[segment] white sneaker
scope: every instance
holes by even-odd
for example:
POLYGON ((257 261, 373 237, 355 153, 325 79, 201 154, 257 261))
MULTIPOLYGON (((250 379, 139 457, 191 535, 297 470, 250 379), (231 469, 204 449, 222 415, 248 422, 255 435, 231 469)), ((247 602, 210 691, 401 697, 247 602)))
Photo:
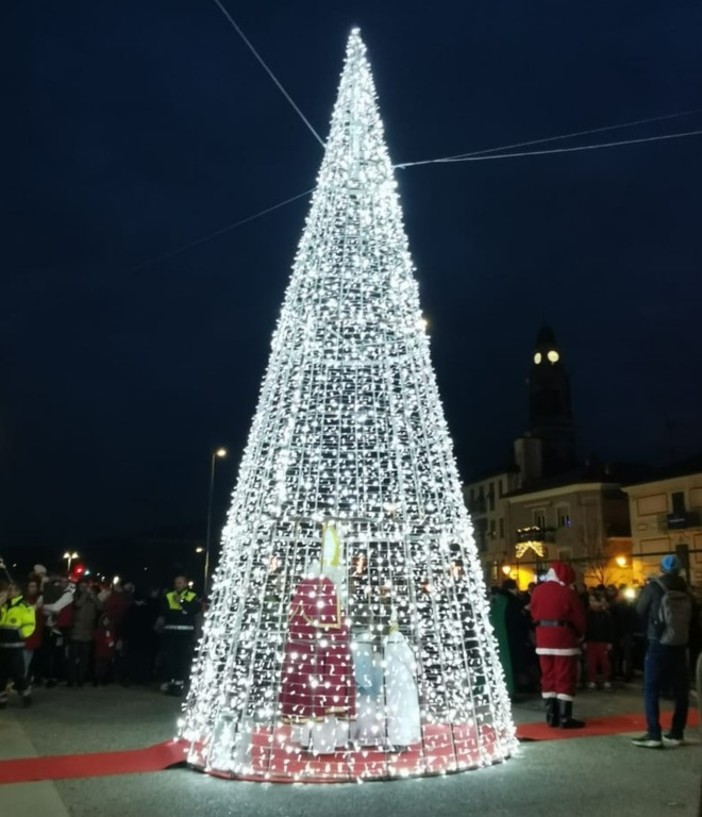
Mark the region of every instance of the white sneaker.
POLYGON ((662 735, 662 741, 665 746, 671 748, 682 746, 685 742, 683 738, 675 738, 669 733, 662 735))
POLYGON ((641 748, 658 749, 663 749, 663 744, 662 739, 656 739, 647 733, 640 737, 632 740, 632 744, 641 748))
POLYGON ((611 683, 609 682, 605 682, 603 685, 604 690, 611 691, 612 689, 613 688, 611 683))
POLYGON ((597 687, 596 683, 593 682, 589 682, 587 685, 587 689, 590 690, 595 690, 597 687))

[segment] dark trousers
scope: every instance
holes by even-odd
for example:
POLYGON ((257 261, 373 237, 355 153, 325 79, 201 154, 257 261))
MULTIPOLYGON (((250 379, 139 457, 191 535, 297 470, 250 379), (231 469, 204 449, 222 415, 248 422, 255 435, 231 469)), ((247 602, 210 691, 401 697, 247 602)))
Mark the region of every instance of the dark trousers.
POLYGON ((42 656, 41 663, 42 667, 41 674, 48 681, 54 682, 66 679, 66 671, 67 639, 65 634, 54 632, 48 627, 44 634, 44 640, 42 648, 42 656))
POLYGON ((16 691, 21 694, 26 694, 29 686, 25 668, 25 659, 23 645, 15 647, 0 647, 0 702, 6 702, 7 698, 6 689, 8 682, 12 681, 16 691))
POLYGON ((194 646, 194 631, 170 631, 166 630, 163 634, 163 663, 162 668, 164 681, 184 686, 189 678, 194 646))
POLYGON ((672 687, 675 704, 670 733, 675 737, 682 738, 687 721, 689 703, 688 699, 689 687, 686 647, 677 647, 662 645, 658 642, 649 642, 644 664, 644 701, 648 735, 659 740, 661 735, 659 699, 664 689, 672 687))
POLYGON ((92 644, 90 641, 80 641, 72 640, 69 647, 69 683, 84 684, 89 670, 92 644))
POLYGON ((629 634, 625 634, 613 645, 612 664, 612 675, 621 677, 626 681, 631 681, 633 677, 633 653, 634 641, 633 636, 629 634))
POLYGON ((96 657, 94 663, 94 682, 97 686, 98 683, 107 684, 112 678, 114 666, 114 661, 113 657, 108 657, 103 656, 99 657, 96 657))
POLYGON ((128 643, 126 651, 126 677, 128 682, 139 684, 148 684, 153 680, 154 676, 155 650, 153 645, 145 645, 128 643))

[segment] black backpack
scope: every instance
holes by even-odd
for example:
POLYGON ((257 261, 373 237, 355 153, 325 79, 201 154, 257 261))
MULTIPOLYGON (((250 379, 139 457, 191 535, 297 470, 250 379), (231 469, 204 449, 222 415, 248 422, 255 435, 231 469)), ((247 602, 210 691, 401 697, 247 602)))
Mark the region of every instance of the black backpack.
POLYGON ((659 604, 656 622, 657 620, 660 644, 668 646, 687 646, 689 639, 689 634, 692 617, 692 600, 687 591, 669 589, 659 579, 655 580, 663 592, 659 604))

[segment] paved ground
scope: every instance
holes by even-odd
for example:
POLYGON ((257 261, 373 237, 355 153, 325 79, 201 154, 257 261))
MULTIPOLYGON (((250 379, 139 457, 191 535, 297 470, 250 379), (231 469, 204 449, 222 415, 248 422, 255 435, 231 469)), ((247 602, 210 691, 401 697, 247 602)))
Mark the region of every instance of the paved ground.
MULTIPOLYGON (((260 785, 218 780, 182 768, 158 773, 0 786, 0 815, 39 814, 43 817, 172 817, 219 817, 249 814, 258 817, 313 817, 332 814, 339 817, 381 814, 411 816, 483 815, 487 817, 559 815, 637 817, 697 817, 702 754, 699 742, 675 750, 647 751, 631 746, 626 736, 615 736, 522 744, 519 756, 502 765, 445 778, 329 786, 260 785)), ((0 759, 138 748, 170 738, 178 711, 177 701, 160 696, 156 691, 119 688, 76 690, 37 691, 35 708, 24 712, 13 708, 0 715, 0 759)), ((634 686, 611 693, 588 693, 579 698, 578 709, 583 716, 632 713, 640 709, 640 693, 634 686)), ((541 719, 540 702, 528 701, 515 706, 515 717, 519 723, 541 719)))

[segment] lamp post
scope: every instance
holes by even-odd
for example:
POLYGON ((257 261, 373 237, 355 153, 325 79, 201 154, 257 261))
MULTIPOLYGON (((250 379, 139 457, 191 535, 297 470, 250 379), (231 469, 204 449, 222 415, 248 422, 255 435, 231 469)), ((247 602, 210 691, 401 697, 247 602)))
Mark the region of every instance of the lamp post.
POLYGON ((73 560, 79 558, 79 553, 67 551, 63 554, 63 558, 67 560, 67 573, 70 573, 71 567, 73 560))
POLYGON ((221 459, 227 456, 227 451, 223 448, 218 448, 213 451, 211 457, 210 479, 209 488, 207 518, 206 534, 204 568, 204 582, 203 591, 206 596, 207 592, 207 586, 209 575, 210 549, 211 537, 212 513, 213 494, 214 490, 215 472, 217 459, 221 459))

